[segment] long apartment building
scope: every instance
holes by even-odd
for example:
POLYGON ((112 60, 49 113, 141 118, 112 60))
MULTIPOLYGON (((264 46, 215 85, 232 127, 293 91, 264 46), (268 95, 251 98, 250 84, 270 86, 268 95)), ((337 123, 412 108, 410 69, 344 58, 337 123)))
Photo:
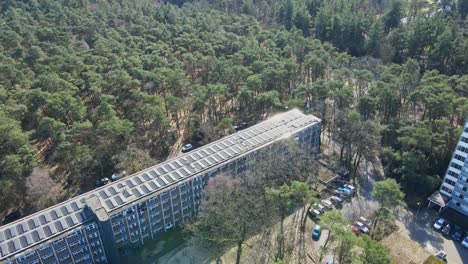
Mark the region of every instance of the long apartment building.
POLYGON ((311 153, 318 152, 320 143, 320 119, 310 115, 305 115, 296 109, 273 117, 254 126, 226 137, 180 156, 169 160, 102 187, 41 211, 0 228, 0 261, 17 264, 88 263, 119 263, 119 255, 128 247, 139 246, 198 214, 198 209, 203 197, 203 188, 210 177, 220 174, 238 175, 249 169, 249 160, 254 160, 282 148, 275 148, 282 139, 293 138, 300 148, 311 153))
POLYGON ((466 122, 458 143, 454 152, 439 192, 449 198, 448 206, 449 206, 466 215, 468 215, 468 144, 468 121, 466 122))

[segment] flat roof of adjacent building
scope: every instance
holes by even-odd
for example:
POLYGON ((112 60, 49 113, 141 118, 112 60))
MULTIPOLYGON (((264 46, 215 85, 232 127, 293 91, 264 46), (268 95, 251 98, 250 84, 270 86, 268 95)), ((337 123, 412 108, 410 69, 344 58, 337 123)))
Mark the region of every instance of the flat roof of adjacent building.
POLYGON ((87 199, 97 197, 101 203, 104 210, 109 214, 114 211, 129 204, 174 185, 179 182, 206 171, 270 143, 285 138, 311 124, 321 122, 318 118, 311 115, 305 115, 298 110, 293 110, 276 115, 269 119, 251 127, 159 164, 71 199, 57 205, 48 208, 10 224, 0 227, 0 260, 13 255, 59 235, 80 225, 89 220, 83 209, 87 199))

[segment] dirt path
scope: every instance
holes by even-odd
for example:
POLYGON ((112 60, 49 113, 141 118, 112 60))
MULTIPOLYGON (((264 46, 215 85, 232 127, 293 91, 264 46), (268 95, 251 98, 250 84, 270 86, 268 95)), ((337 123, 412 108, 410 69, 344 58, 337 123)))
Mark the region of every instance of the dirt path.
MULTIPOLYGON (((170 147, 169 152, 167 159, 170 159, 176 157, 180 154, 180 150, 183 144, 186 125, 187 125, 189 114, 186 113, 188 109, 182 109, 181 114, 179 121, 179 129, 177 132, 177 139, 175 143, 170 147)), ((171 122, 171 127, 176 127, 175 122, 171 122)))

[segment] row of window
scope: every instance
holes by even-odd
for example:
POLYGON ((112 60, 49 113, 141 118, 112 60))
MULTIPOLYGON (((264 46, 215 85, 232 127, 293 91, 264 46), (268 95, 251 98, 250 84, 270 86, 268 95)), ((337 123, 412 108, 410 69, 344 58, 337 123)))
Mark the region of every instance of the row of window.
POLYGON ((455 153, 454 158, 462 162, 466 161, 465 160, 465 157, 464 157, 460 155, 456 154, 455 153))
POLYGON ((446 192, 450 194, 452 193, 452 189, 449 188, 443 185, 442 184, 441 190, 446 192))
POLYGON ((452 167, 456 169, 461 170, 462 168, 462 166, 453 162, 449 165, 452 167))
POLYGON ((459 145, 458 147, 457 145, 457 150, 459 150, 460 151, 468 154, 468 148, 462 147, 464 146, 459 145))
POLYGON ((455 178, 458 178, 459 174, 458 176, 458 173, 456 173, 450 170, 448 170, 447 174, 455 178))
POLYGON ((447 178, 444 180, 447 184, 448 184, 452 186, 455 186, 456 182, 451 180, 447 178))

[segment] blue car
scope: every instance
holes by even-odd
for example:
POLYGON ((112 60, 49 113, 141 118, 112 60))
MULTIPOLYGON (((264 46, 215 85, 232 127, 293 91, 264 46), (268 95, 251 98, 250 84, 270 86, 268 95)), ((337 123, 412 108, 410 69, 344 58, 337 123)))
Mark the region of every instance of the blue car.
POLYGON ((353 192, 351 189, 347 188, 339 187, 337 190, 337 192, 343 195, 348 196, 352 196, 353 192))
POLYGON ((312 233, 312 239, 317 240, 320 238, 321 232, 321 227, 318 225, 316 225, 312 233))
POLYGON ((346 187, 343 187, 344 191, 350 195, 354 195, 354 190, 350 188, 346 187))

